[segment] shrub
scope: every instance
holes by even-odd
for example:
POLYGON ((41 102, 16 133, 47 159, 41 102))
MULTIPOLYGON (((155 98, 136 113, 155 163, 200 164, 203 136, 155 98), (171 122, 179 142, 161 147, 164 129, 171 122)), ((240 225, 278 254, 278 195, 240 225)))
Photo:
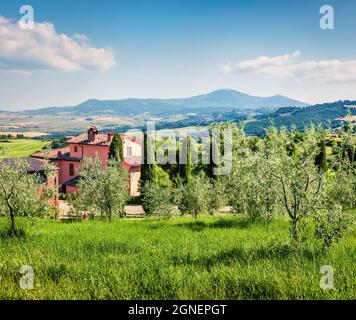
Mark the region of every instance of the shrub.
POLYGON ((228 197, 226 189, 226 185, 225 181, 222 177, 218 177, 218 178, 211 180, 208 197, 210 201, 208 210, 210 214, 212 214, 228 204, 228 197))
POLYGON ((36 174, 30 174, 27 172, 28 164, 24 159, 16 159, 14 162, 10 163, 0 160, 0 215, 2 214, 9 217, 10 223, 8 234, 14 236, 21 236, 23 231, 18 230, 16 223, 16 217, 23 217, 44 216, 46 213, 47 204, 46 193, 39 194, 39 189, 41 185, 40 180, 40 176, 36 174))
POLYGON ((333 208, 328 209, 330 210, 320 212, 315 217, 317 224, 315 230, 315 237, 322 240, 324 248, 331 246, 331 244, 340 240, 348 228, 352 220, 351 216, 343 211, 341 206, 337 205, 333 208))
POLYGON ((210 191, 211 185, 208 179, 204 176, 191 177, 191 181, 185 184, 180 183, 177 190, 180 194, 179 198, 180 198, 179 208, 183 214, 192 214, 195 218, 200 214, 208 212, 211 201, 210 197, 211 193, 210 191))
POLYGON ((173 184, 169 177, 169 174, 166 172, 159 166, 155 164, 153 165, 152 166, 151 179, 161 186, 162 187, 166 187, 171 188, 173 184))
POLYGON ((120 162, 112 160, 107 168, 103 168, 101 161, 97 158, 94 159, 88 158, 84 160, 79 173, 81 178, 78 187, 79 190, 76 195, 76 199, 73 201, 73 205, 76 210, 88 211, 93 216, 97 216, 111 220, 114 217, 121 217, 124 213, 124 206, 128 198, 128 175, 126 169, 124 169, 120 162))
POLYGON ((162 187, 158 181, 148 181, 143 188, 143 205, 145 209, 147 214, 154 215, 161 215, 165 217, 170 217, 175 208, 173 202, 173 191, 171 187, 166 186, 162 187))

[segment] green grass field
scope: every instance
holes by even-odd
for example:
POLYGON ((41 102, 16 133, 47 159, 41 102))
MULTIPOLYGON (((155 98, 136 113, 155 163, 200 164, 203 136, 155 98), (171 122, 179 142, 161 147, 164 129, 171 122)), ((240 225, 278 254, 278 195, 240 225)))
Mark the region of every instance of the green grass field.
POLYGON ((0 140, 0 158, 15 157, 26 157, 37 151, 40 151, 46 144, 46 142, 38 140, 28 139, 9 139, 7 140, 0 140))
MULTIPOLYGON (((95 221, 67 223, 44 220, 33 220, 26 239, 0 239, 0 299, 356 299, 356 235, 355 229, 326 253, 320 253, 316 242, 311 242, 297 253, 289 248, 288 223, 279 219, 266 226, 263 222, 252 222, 243 218, 226 217, 174 218, 169 220, 153 219, 125 219, 111 222, 95 221), (19 283, 21 275, 19 271, 22 265, 32 265, 35 275, 34 290, 20 290, 19 283), (324 265, 331 265, 334 270, 334 290, 322 290, 319 285, 322 275, 319 268, 324 265)), ((1 219, 0 227, 4 228, 5 220, 1 219)))

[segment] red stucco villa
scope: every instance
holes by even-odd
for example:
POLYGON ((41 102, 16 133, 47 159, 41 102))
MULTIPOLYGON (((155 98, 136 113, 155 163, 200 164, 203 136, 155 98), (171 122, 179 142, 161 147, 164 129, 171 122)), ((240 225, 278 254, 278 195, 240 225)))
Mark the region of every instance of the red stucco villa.
MULTIPOLYGON (((100 133, 96 127, 92 126, 86 132, 71 138, 67 141, 70 146, 63 148, 51 150, 49 156, 41 152, 35 153, 31 155, 31 159, 47 159, 56 164, 57 170, 56 184, 59 192, 70 193, 77 191, 78 189, 77 185, 80 179, 78 171, 84 158, 91 158, 98 157, 105 168, 108 164, 109 154, 109 148, 113 137, 113 133, 107 132, 100 133)), ((131 197, 139 195, 139 183, 141 167, 141 141, 123 134, 121 136, 124 148, 123 152, 124 158, 124 166, 129 172, 129 189, 131 197)))

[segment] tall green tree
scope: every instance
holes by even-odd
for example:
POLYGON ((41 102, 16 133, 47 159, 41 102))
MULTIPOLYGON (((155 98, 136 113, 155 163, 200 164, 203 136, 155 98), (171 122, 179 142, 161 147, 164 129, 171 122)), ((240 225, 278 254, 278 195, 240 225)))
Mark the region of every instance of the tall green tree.
POLYGON ((154 147, 150 140, 149 142, 150 137, 148 136, 147 132, 144 133, 143 142, 143 148, 142 153, 143 157, 141 167, 141 175, 140 179, 141 185, 141 189, 144 190, 144 187, 145 183, 152 180, 152 169, 155 162, 154 149, 154 147))
POLYGON ((319 144, 320 150, 320 151, 317 155, 315 160, 316 164, 319 168, 321 170, 325 172, 327 169, 327 158, 326 145, 325 138, 323 138, 319 144))
POLYGON ((218 161, 220 155, 219 152, 219 147, 216 141, 210 132, 210 139, 209 158, 209 163, 207 166, 207 175, 208 177, 213 179, 217 177, 216 176, 215 171, 218 166, 216 162, 218 161))
POLYGON ((190 137, 189 136, 184 139, 182 149, 182 157, 180 157, 184 163, 180 163, 179 165, 180 171, 179 169, 179 174, 185 183, 189 183, 191 181, 192 175, 192 169, 191 146, 192 142, 190 137))
POLYGON ((80 181, 78 185, 79 190, 76 198, 73 203, 74 208, 80 211, 88 211, 92 216, 96 216, 107 219, 111 221, 113 217, 120 217, 124 215, 124 206, 128 198, 128 174, 126 169, 124 169, 122 165, 115 160, 111 160, 108 167, 104 168, 101 163, 100 159, 85 158, 79 172, 80 176, 80 181))
POLYGON ((151 180, 149 181, 153 181, 155 182, 162 187, 172 187, 173 185, 172 181, 171 181, 168 173, 162 169, 159 165, 155 164, 152 165, 151 174, 151 180))
POLYGON ((123 142, 120 134, 119 133, 115 133, 113 137, 112 141, 110 145, 109 152, 109 158, 113 160, 115 160, 121 163, 123 162, 123 151, 124 147, 123 146, 123 142))

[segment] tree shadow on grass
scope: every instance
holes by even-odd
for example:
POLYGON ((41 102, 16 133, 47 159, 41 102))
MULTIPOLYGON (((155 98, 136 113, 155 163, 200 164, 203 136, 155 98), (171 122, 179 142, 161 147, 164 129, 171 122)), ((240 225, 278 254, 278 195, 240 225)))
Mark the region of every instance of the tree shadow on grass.
POLYGON ((148 225, 147 224, 146 229, 151 230, 157 230, 161 229, 164 225, 161 223, 156 223, 154 224, 148 225))
POLYGON ((276 259, 274 258, 283 259, 287 259, 292 256, 305 258, 306 259, 311 260, 320 256, 324 253, 317 248, 310 248, 306 246, 300 247, 301 248, 296 248, 292 246, 288 243, 271 243, 271 245, 260 247, 254 250, 254 255, 255 259, 276 259))
POLYGON ((24 229, 18 229, 16 233, 16 236, 10 228, 5 228, 7 229, 1 229, 0 232, 0 239, 4 240, 11 239, 22 239, 26 238, 26 233, 24 229))
POLYGON ((209 272, 213 266, 220 265, 228 266, 237 262, 245 265, 259 261, 271 259, 288 259, 292 257, 298 257, 305 258, 309 260, 319 257, 322 253, 321 251, 307 248, 303 248, 298 250, 287 244, 278 243, 278 244, 268 245, 263 247, 247 249, 239 247, 235 247, 230 249, 224 250, 210 256, 205 256, 194 258, 190 254, 183 256, 175 256, 171 258, 174 265, 191 265, 206 268, 209 272))
POLYGON ((63 264, 58 264, 60 265, 54 265, 48 266, 45 270, 45 272, 46 276, 50 278, 54 283, 58 284, 61 279, 69 274, 69 271, 67 266, 63 264))
POLYGON ((279 287, 275 280, 271 278, 258 278, 258 279, 251 277, 247 277, 238 280, 237 282, 231 281, 230 282, 229 288, 233 288, 234 292, 229 291, 227 294, 229 295, 229 298, 234 299, 239 298, 257 300, 273 300, 277 299, 281 296, 281 292, 279 287))
POLYGON ((199 221, 199 220, 191 222, 185 223, 180 223, 175 225, 175 226, 182 227, 186 228, 192 231, 201 231, 205 229, 229 229, 233 228, 242 229, 248 228, 258 223, 260 223, 260 221, 256 220, 241 218, 237 218, 235 219, 222 219, 215 221, 212 223, 207 223, 203 221, 199 221))
POLYGON ((89 254, 123 254, 127 255, 132 254, 137 254, 141 252, 142 250, 139 245, 130 243, 126 243, 118 242, 114 240, 110 241, 101 241, 93 242, 87 241, 83 244, 83 248, 84 248, 86 253, 89 254))

